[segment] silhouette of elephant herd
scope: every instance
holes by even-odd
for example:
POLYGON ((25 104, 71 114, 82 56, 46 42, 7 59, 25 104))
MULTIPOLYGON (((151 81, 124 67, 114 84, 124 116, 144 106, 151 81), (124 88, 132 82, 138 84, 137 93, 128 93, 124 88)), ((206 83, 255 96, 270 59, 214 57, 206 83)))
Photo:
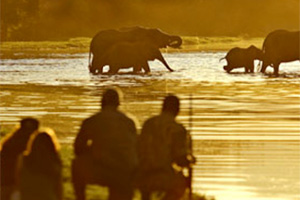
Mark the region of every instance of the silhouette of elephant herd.
MULTIPOLYGON (((117 30, 112 29, 101 31, 94 36, 90 44, 89 61, 89 71, 94 74, 102 74, 104 65, 108 65, 109 67, 108 74, 116 74, 121 68, 133 68, 133 72, 136 73, 141 72, 142 68, 145 73, 151 72, 148 62, 149 61, 157 59, 171 72, 175 70, 170 68, 159 49, 169 47, 180 49, 182 42, 182 38, 179 36, 167 34, 158 29, 141 27, 137 26, 137 27, 124 28, 117 30), (90 60, 93 54, 92 61, 90 60)), ((270 66, 274 68, 274 74, 278 75, 279 69, 279 65, 284 62, 288 62, 300 60, 299 47, 299 41, 300 35, 299 31, 275 30, 267 35, 263 43, 262 50, 252 45, 247 48, 242 48, 236 47, 230 50, 225 57, 219 60, 226 59, 227 65, 223 67, 225 71, 229 73, 234 69, 244 67, 246 73, 254 73, 254 60, 260 60, 262 64, 260 72, 265 73, 267 67, 270 66)))

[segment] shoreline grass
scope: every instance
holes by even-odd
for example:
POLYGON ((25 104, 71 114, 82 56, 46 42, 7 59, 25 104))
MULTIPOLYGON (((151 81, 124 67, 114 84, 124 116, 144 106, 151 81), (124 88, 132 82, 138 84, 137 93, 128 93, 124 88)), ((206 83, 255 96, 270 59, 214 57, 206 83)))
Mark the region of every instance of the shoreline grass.
MULTIPOLYGON (((72 38, 66 41, 28 41, 24 42, 18 41, 9 41, 0 43, 0 54, 2 59, 10 58, 14 59, 23 58, 50 57, 55 57, 59 54, 69 54, 88 53, 90 44, 91 38, 72 38)), ((264 38, 229 37, 209 37, 187 36, 183 36, 183 43, 181 49, 166 48, 168 49, 161 49, 161 51, 165 53, 182 52, 198 52, 205 51, 209 52, 222 51, 227 51, 234 47, 240 47, 244 48, 253 45, 257 46, 260 49, 264 38)))
MULTIPOLYGON (((71 163, 74 157, 73 148, 72 144, 66 143, 61 143, 60 155, 63 165, 62 173, 63 175, 62 179, 63 183, 63 199, 66 200, 74 200, 75 196, 71 180, 71 163)), ((107 199, 108 195, 108 190, 106 187, 95 185, 88 185, 86 189, 86 198, 89 199, 107 199)), ((195 200, 214 200, 216 199, 212 196, 207 196, 203 194, 193 193, 193 195, 192 199, 195 200)), ((1 134, 1 141, 5 135, 10 133, 14 130, 13 129, 9 130, 10 129, 2 129, 0 130, 1 134)), ((140 200, 141 196, 138 190, 136 188, 133 200, 140 200)), ((187 200, 188 199, 187 192, 183 198, 183 200, 187 200)))

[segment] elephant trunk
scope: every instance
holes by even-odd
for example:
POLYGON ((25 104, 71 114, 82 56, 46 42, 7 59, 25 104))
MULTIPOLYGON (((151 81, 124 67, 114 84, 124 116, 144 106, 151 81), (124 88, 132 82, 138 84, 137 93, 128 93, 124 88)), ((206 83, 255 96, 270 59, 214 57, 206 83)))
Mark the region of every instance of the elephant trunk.
POLYGON ((173 48, 180 48, 180 47, 182 43, 182 38, 178 36, 171 36, 169 39, 168 47, 169 46, 173 48))
POLYGON ((224 68, 223 69, 228 73, 230 73, 233 68, 227 65, 222 67, 224 68))
POLYGON ((169 71, 171 72, 175 71, 171 68, 170 68, 166 61, 163 57, 164 56, 161 56, 157 58, 158 60, 162 62, 169 71))
POLYGON ((90 73, 95 74, 96 73, 96 69, 94 68, 93 67, 90 63, 89 68, 90 73))

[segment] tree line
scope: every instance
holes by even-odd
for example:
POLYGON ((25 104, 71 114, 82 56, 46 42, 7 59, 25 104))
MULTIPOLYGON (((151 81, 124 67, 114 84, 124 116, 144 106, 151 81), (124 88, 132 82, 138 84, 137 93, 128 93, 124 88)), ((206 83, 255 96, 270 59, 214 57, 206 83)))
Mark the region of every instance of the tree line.
POLYGON ((128 1, 120 0, 16 0, 1 0, 1 40, 63 40, 72 37, 92 37, 97 31, 105 29, 139 25, 150 27, 157 27, 167 32, 182 35, 211 36, 264 36, 269 32, 275 29, 280 29, 299 30, 299 12, 300 2, 297 0, 243 0, 177 0, 173 1, 169 0, 132 0, 128 1))

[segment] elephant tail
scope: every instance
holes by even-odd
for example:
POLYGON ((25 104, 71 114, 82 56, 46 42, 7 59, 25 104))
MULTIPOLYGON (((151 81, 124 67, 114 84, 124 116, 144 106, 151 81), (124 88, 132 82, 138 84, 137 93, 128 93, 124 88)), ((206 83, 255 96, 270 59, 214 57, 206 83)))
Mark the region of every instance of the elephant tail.
POLYGON ((264 62, 260 60, 256 67, 257 71, 260 71, 262 67, 262 62, 264 62))
POLYGON ((266 47, 268 40, 268 35, 267 38, 266 37, 263 43, 262 50, 263 53, 265 53, 266 49, 266 47))
POLYGON ((90 62, 91 58, 91 49, 89 52, 88 66, 90 69, 91 64, 91 60, 90 62))
POLYGON ((225 57, 221 58, 220 57, 219 62, 220 62, 225 59, 227 58, 225 57))

